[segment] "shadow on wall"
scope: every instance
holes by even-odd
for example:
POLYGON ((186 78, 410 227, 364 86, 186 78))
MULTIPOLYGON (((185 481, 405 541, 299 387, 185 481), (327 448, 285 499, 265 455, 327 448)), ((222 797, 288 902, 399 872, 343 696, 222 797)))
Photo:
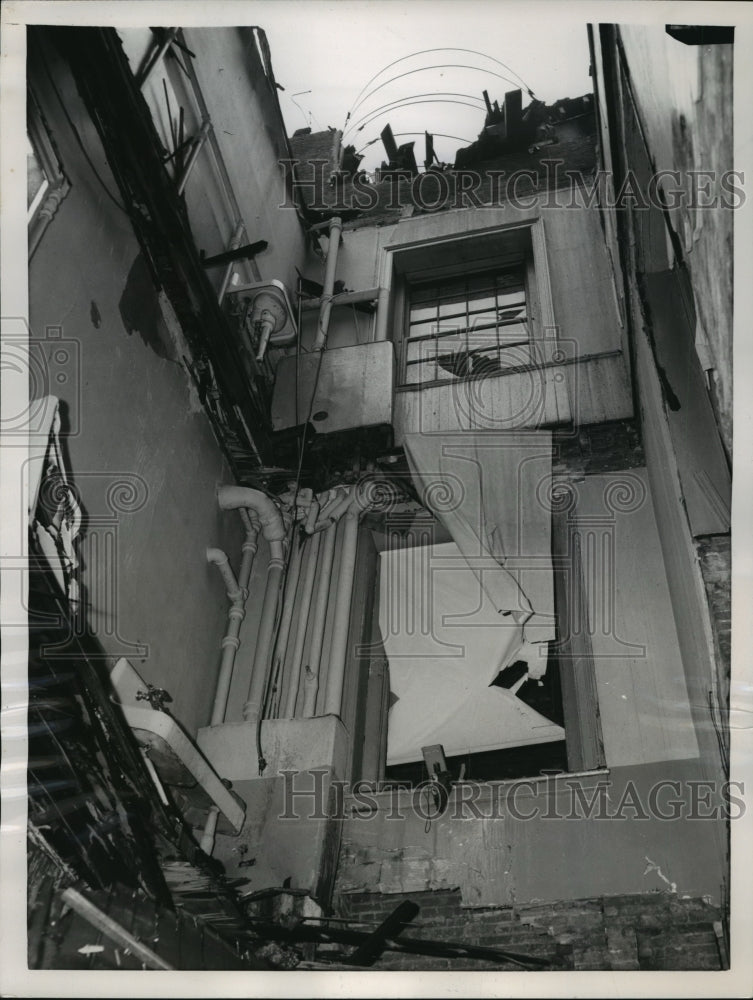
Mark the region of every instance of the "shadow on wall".
POLYGON ((119 301, 119 311, 125 328, 129 335, 137 333, 143 342, 161 358, 178 361, 173 343, 163 317, 158 294, 147 261, 141 252, 135 259, 129 271, 125 287, 119 301))

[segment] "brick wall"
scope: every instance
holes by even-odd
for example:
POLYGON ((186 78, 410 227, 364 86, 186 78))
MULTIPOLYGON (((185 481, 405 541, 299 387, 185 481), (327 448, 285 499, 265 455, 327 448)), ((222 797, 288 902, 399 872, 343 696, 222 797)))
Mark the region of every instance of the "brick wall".
MULTIPOLYGON (((724 968, 714 926, 720 919, 719 910, 700 898, 679 898, 674 894, 659 892, 502 908, 462 909, 459 891, 442 890, 408 894, 344 893, 337 899, 338 915, 363 926, 364 930, 378 925, 402 900, 409 899, 420 905, 420 912, 397 939, 408 942, 410 937, 488 947, 546 960, 548 970, 714 970, 724 968)), ((385 951, 373 968, 388 970, 516 970, 515 964, 466 958, 440 958, 385 951)))
POLYGON ((630 419, 583 426, 575 434, 571 429, 561 430, 555 429, 553 436, 553 471, 555 475, 584 475, 618 471, 645 466, 645 457, 639 431, 635 421, 630 419))

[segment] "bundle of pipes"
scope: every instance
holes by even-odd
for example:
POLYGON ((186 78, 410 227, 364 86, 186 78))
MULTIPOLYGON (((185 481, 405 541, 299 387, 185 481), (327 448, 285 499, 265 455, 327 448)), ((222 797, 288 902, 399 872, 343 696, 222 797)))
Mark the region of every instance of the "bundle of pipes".
POLYGON ((301 685, 304 645, 308 636, 308 653, 303 680, 302 716, 311 718, 316 712, 322 651, 330 598, 330 589, 338 522, 345 517, 338 582, 334 603, 330 657, 322 714, 340 714, 343 687, 351 597, 355 567, 359 518, 368 506, 357 486, 339 486, 314 497, 309 489, 290 493, 279 499, 280 505, 260 491, 244 487, 224 486, 218 490, 218 503, 223 510, 238 509, 246 527, 241 568, 237 581, 225 553, 218 549, 207 549, 207 560, 217 565, 225 583, 229 601, 227 633, 222 641, 223 653, 210 725, 219 725, 224 721, 251 570, 260 530, 269 547, 266 582, 247 699, 242 713, 246 721, 259 720, 266 705, 268 715, 278 715, 282 706, 282 668, 287 656, 294 613, 298 621, 284 708, 285 717, 294 717, 301 685), (278 611, 286 561, 285 540, 291 547, 279 620, 278 611), (304 524, 303 539, 296 527, 301 520, 304 524), (307 557, 303 580, 301 575, 306 547, 307 557))
MULTIPOLYGON (((317 497, 296 487, 277 504, 268 495, 248 487, 222 486, 217 495, 222 510, 239 509, 248 528, 239 580, 235 580, 226 555, 217 549, 209 549, 206 557, 217 565, 224 578, 230 602, 227 633, 223 641, 223 654, 211 724, 216 726, 224 720, 250 573, 259 529, 270 546, 264 597, 248 694, 242 715, 246 721, 260 720, 265 710, 277 715, 282 707, 282 668, 287 656, 291 627, 297 603, 299 620, 284 708, 285 716, 294 717, 298 701, 305 639, 309 633, 309 654, 303 681, 303 717, 314 716, 319 692, 319 677, 338 521, 345 516, 341 561, 334 604, 330 658, 323 704, 323 714, 339 714, 341 709, 351 597, 355 567, 359 517, 366 508, 358 486, 338 486, 317 497), (286 561, 284 543, 292 546, 278 626, 277 613, 286 561), (310 546, 302 584, 300 580, 305 543, 310 546), (304 541, 297 534, 298 519, 305 520, 304 541), (285 521, 286 515, 290 526, 290 539, 285 521), (313 618, 308 623, 313 602, 313 618)), ((342 219, 334 217, 328 221, 329 239, 317 334, 312 345, 314 351, 323 351, 326 346, 342 230, 342 219)), ((376 339, 384 339, 386 316, 384 297, 387 290, 379 289, 376 339)))

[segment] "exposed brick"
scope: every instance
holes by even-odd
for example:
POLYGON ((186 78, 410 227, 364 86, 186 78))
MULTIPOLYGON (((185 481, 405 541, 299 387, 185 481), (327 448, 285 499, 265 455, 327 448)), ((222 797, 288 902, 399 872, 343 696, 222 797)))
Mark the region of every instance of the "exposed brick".
MULTIPOLYGON (((481 945, 546 959, 548 969, 612 970, 657 969, 715 969, 721 967, 712 923, 719 918, 719 911, 702 899, 681 899, 667 893, 657 892, 581 900, 533 904, 515 909, 487 907, 476 909, 461 906, 461 894, 456 890, 425 890, 417 892, 353 892, 340 895, 339 912, 353 920, 376 925, 404 899, 411 899, 422 908, 415 922, 403 929, 402 937, 481 945)), ((385 952, 375 968, 425 970, 445 968, 502 969, 513 972, 517 967, 470 959, 454 960, 385 952)))

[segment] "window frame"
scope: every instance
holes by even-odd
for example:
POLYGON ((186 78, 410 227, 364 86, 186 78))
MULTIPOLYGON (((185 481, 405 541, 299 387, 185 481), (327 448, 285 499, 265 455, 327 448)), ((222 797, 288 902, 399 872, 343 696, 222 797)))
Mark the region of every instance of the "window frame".
POLYGON ((28 258, 32 257, 62 201, 68 194, 71 186, 64 172, 63 167, 38 101, 32 89, 27 87, 27 137, 48 185, 31 213, 31 205, 27 207, 28 249, 28 258))
POLYGON ((492 271, 501 272, 508 266, 524 260, 526 275, 526 299, 530 331, 528 343, 532 346, 531 361, 503 366, 491 377, 502 377, 513 372, 528 369, 549 359, 556 342, 556 330, 546 249, 543 218, 536 217, 502 226, 387 247, 385 283, 389 288, 391 301, 388 322, 397 356, 397 392, 453 385, 479 377, 473 374, 410 383, 406 382, 407 338, 411 286, 448 277, 458 278, 492 271))
MULTIPOLYGON (((532 342, 535 293, 532 271, 532 263, 529 257, 522 255, 519 261, 451 276, 453 282, 467 281, 463 293, 463 308, 459 316, 437 317, 425 321, 428 331, 417 336, 411 336, 412 326, 410 313, 416 303, 414 293, 430 287, 438 293, 426 302, 440 311, 443 307, 441 288, 436 278, 413 283, 408 286, 405 297, 404 329, 401 373, 404 385, 440 384, 478 376, 472 369, 466 374, 448 372, 448 377, 439 377, 437 366, 442 339, 453 337, 466 338, 466 354, 468 358, 478 355, 489 355, 496 358, 501 370, 521 362, 514 356, 515 350, 528 346, 532 342), (479 325, 471 321, 473 304, 480 300, 480 296, 473 297, 473 290, 468 287, 467 280, 488 278, 490 285, 485 297, 498 299, 501 289, 497 286, 502 275, 518 272, 520 279, 519 287, 523 294, 524 315, 522 320, 497 322, 479 325), (412 359, 408 357, 410 345, 434 341, 437 346, 433 357, 412 359), (434 378, 421 378, 415 381, 408 379, 410 366, 428 365, 434 362, 434 378), (477 337, 483 331, 489 331, 489 346, 470 348, 467 342, 468 337, 477 337), (520 336, 510 340, 504 340, 503 330, 507 325, 511 330, 515 325, 524 327, 520 336), (505 350, 513 350, 513 358, 505 360, 505 350)), ((478 314, 491 311, 491 306, 484 310, 477 310, 478 314)))

